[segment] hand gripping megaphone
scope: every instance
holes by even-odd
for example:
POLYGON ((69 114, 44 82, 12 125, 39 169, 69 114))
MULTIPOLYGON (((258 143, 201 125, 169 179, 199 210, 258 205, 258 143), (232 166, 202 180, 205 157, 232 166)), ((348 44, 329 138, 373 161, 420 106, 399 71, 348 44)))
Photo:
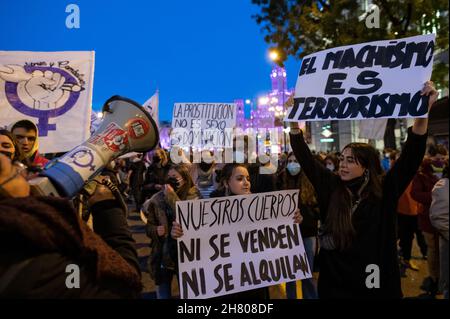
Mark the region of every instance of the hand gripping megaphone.
POLYGON ((86 182, 99 174, 106 165, 117 157, 129 152, 148 152, 157 146, 159 141, 158 127, 147 111, 135 101, 119 96, 113 96, 105 102, 102 110, 104 117, 100 125, 90 138, 61 157, 49 163, 44 169, 39 176, 29 181, 32 193, 36 195, 58 195, 64 197, 73 197, 82 189, 86 182))

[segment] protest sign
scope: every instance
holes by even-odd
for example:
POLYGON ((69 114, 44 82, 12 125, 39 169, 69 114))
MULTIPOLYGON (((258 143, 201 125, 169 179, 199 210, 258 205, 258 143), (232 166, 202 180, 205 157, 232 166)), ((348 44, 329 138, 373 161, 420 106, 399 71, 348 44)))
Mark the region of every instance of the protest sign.
POLYGON ((173 130, 171 134, 171 138, 176 140, 176 144, 183 147, 193 146, 196 147, 232 147, 232 138, 233 129, 236 125, 236 104, 232 103, 176 103, 173 110, 172 125, 173 130))
POLYGON ((94 66, 94 52, 39 52, 17 51, 0 51, 0 125, 9 127, 18 120, 27 119, 35 123, 39 127, 40 153, 65 152, 82 143, 89 138, 90 134, 92 93, 94 66))
POLYGON ((224 295, 311 277, 311 272, 304 248, 299 225, 294 223, 293 216, 298 206, 298 190, 288 190, 275 192, 187 201, 177 201, 176 206, 176 218, 185 233, 178 241, 179 286, 181 298, 190 299, 201 299, 224 295))
POLYGON ((387 124, 387 119, 370 119, 366 120, 361 120, 359 123, 359 138, 365 138, 370 139, 379 140, 383 139, 385 132, 385 131, 387 124))
POLYGON ((420 117, 426 117, 428 110, 428 97, 421 95, 421 91, 426 81, 431 79, 435 41, 435 34, 400 39, 379 41, 335 48, 322 51, 307 56, 303 59, 296 85, 294 102, 294 106, 288 110, 285 121, 352 120, 359 119, 420 117))

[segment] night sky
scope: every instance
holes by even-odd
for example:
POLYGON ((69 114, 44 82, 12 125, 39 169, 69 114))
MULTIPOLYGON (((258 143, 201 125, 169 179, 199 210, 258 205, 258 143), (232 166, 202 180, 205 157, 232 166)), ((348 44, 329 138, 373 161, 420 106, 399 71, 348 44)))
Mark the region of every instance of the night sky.
MULTIPOLYGON (((270 78, 271 62, 268 57, 269 46, 263 40, 264 36, 252 16, 260 10, 248 0, 209 0, 139 1, 135 0, 121 1, 96 1, 28 0, 24 1, 0 0, 0 50, 51 51, 78 50, 96 50, 93 98, 94 109, 99 110, 106 99, 117 93, 143 104, 158 88, 160 92, 160 120, 170 120, 174 102, 231 102, 235 99, 256 99, 258 95, 271 89, 270 78), (71 3, 78 4, 80 11, 80 29, 70 29, 66 28, 66 6, 71 3)), ((300 62, 290 58, 286 65, 289 88, 294 87, 300 62)))

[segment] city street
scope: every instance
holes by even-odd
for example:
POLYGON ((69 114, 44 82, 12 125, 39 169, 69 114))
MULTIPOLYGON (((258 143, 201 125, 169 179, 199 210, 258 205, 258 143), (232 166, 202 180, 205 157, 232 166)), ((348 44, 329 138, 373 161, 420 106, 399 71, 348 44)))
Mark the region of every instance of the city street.
MULTIPOLYGON (((152 279, 150 278, 147 267, 147 258, 150 253, 149 240, 145 233, 145 226, 139 215, 130 208, 130 211, 128 221, 130 228, 133 233, 133 237, 136 242, 142 274, 142 279, 144 287, 142 294, 142 298, 147 299, 156 299, 155 285, 152 279)), ((406 269, 406 277, 402 277, 402 289, 405 298, 416 298, 425 292, 420 289, 422 282, 427 275, 427 261, 422 259, 418 247, 414 241, 412 254, 413 258, 412 260, 419 268, 418 272, 410 269, 406 269)), ((284 285, 276 285, 269 288, 271 299, 284 299, 286 298, 284 285)), ((178 297, 178 286, 175 279, 172 284, 172 289, 173 295, 178 297)), ((442 294, 438 294, 437 299, 442 299, 442 294)), ((297 287, 298 294, 299 296, 301 290, 297 287)), ((316 277, 319 274, 315 273, 316 277)))

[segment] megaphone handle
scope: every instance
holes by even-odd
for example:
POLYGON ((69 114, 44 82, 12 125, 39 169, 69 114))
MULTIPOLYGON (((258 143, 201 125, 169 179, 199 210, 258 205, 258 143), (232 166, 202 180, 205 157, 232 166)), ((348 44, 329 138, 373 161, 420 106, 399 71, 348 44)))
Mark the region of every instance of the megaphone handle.
POLYGON ((106 112, 111 113, 109 106, 110 103, 114 101, 122 99, 122 97, 118 95, 115 95, 111 97, 106 101, 105 102, 102 109, 102 112, 106 112))

